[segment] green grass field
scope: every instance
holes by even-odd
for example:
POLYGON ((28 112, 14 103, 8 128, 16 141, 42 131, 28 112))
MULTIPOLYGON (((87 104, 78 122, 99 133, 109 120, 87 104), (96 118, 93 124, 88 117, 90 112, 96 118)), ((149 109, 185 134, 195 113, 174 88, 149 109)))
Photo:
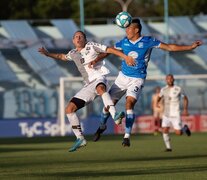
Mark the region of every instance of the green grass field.
POLYGON ((46 179, 50 180, 57 179, 112 179, 122 180, 137 179, 146 179, 169 180, 167 179, 178 180, 188 179, 202 180, 207 179, 207 133, 200 133, 198 134, 193 134, 191 137, 171 135, 173 152, 163 152, 164 148, 162 137, 163 136, 143 135, 138 134, 131 137, 131 148, 125 148, 121 146, 122 136, 106 136, 105 134, 99 142, 93 142, 91 136, 86 137, 88 141, 87 146, 78 150, 78 151, 71 153, 68 152, 68 148, 73 144, 74 137, 64 137, 20 139, 0 139, 0 180, 13 179, 46 179))

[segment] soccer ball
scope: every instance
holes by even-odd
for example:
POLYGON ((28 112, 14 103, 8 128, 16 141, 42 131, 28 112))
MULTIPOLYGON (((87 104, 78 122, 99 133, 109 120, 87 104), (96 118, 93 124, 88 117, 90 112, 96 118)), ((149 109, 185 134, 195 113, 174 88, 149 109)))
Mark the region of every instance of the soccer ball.
POLYGON ((128 12, 124 11, 122 12, 121 12, 116 16, 115 21, 115 22, 119 27, 124 28, 128 27, 131 23, 132 21, 132 17, 128 12))

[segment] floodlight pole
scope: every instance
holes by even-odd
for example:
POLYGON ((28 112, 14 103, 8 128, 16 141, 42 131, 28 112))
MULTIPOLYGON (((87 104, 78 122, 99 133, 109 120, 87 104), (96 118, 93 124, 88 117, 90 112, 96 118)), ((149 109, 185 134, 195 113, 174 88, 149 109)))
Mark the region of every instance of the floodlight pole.
POLYGON ((81 31, 85 32, 84 31, 84 0, 79 0, 80 12, 80 27, 81 31))
POLYGON ((129 5, 133 0, 128 0, 125 2, 122 0, 114 0, 117 2, 121 5, 122 9, 122 11, 126 11, 126 13, 129 5))
MULTIPOLYGON (((166 29, 165 36, 165 42, 168 43, 169 43, 169 13, 168 4, 168 0, 164 0, 164 13, 165 25, 166 29)), ((166 73, 167 74, 171 73, 170 72, 170 58, 169 53, 167 50, 165 54, 166 56, 165 55, 165 59, 166 67, 165 65, 166 73)))

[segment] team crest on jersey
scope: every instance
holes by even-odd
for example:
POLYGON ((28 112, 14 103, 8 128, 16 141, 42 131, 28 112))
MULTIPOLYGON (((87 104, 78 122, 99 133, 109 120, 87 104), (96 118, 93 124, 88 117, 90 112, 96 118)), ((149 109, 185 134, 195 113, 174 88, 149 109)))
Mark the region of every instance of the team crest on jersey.
POLYGON ((144 45, 143 42, 139 42, 138 44, 138 48, 143 48, 144 45))
POLYGON ((138 58, 138 53, 135 51, 130 51, 128 54, 128 56, 130 56, 134 58, 134 59, 138 58))

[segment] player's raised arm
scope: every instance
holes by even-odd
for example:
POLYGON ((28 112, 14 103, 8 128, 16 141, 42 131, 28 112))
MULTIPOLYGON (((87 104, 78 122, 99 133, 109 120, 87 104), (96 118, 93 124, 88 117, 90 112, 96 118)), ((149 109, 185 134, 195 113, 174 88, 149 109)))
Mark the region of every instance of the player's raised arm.
POLYGON ((185 45, 169 44, 161 43, 160 45, 160 49, 162 49, 168 51, 185 51, 192 50, 196 48, 201 45, 202 45, 202 41, 198 41, 200 40, 194 42, 190 45, 185 45))
POLYGON ((55 59, 66 61, 67 59, 66 60, 66 55, 61 53, 51 53, 47 51, 44 47, 42 47, 38 49, 38 52, 48 57, 55 59))
POLYGON ((95 60, 91 61, 88 65, 89 68, 92 68, 93 65, 107 57, 109 54, 105 53, 100 53, 95 60))
POLYGON ((116 55, 124 59, 125 59, 126 63, 131 66, 134 66, 136 64, 134 58, 130 56, 125 55, 123 52, 118 50, 114 48, 108 47, 106 51, 108 53, 116 55))

